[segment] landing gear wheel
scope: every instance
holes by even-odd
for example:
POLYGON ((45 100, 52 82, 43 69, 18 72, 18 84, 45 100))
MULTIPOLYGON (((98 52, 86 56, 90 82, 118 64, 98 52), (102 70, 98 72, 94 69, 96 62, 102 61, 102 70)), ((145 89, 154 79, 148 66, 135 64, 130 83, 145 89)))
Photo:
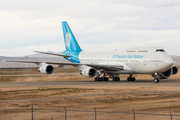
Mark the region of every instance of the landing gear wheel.
POLYGON ((96 77, 95 76, 94 81, 101 81, 101 78, 100 77, 96 77))
POLYGON ((128 76, 127 81, 131 81, 131 77, 129 77, 128 76))
POLYGON ((107 77, 96 77, 95 76, 94 81, 108 81, 110 79, 107 77))
POLYGON ((108 77, 102 77, 103 82, 104 81, 108 81, 108 77))
POLYGON ((94 81, 98 81, 97 76, 96 78, 95 76, 94 81))
POLYGON ((135 81, 136 80, 135 77, 132 77, 132 81, 135 81))
POLYGON ((107 77, 105 77, 105 81, 108 81, 110 79, 107 77))
POLYGON ((120 78, 118 77, 113 77, 112 81, 120 81, 120 78))
POLYGON ((127 81, 135 81, 136 80, 135 77, 129 77, 128 76, 127 81))
POLYGON ((159 83, 159 79, 154 79, 154 83, 159 83))

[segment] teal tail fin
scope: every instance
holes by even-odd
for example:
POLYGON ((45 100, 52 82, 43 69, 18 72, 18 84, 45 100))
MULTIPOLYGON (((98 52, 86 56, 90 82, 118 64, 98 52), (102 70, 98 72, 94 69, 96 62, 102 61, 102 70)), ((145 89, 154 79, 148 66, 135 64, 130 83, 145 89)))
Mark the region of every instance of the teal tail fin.
POLYGON ((64 39, 66 50, 67 51, 72 52, 70 51, 75 52, 81 52, 82 51, 77 41, 76 40, 76 39, 73 34, 67 22, 65 21, 63 21, 62 24, 63 31, 64 39))

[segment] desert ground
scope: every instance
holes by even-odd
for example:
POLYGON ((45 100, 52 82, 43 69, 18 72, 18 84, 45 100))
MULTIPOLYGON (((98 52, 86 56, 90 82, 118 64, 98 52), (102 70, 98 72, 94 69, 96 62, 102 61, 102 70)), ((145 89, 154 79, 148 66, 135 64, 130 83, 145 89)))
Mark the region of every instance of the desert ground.
MULTIPOLYGON (((94 111, 94 106, 97 111, 105 111, 128 112, 132 112, 132 108, 137 113, 143 113, 164 114, 168 115, 170 111, 174 114, 180 115, 180 85, 178 85, 180 80, 180 74, 173 76, 164 82, 163 81, 157 84, 153 83, 153 78, 149 75, 135 75, 137 80, 138 81, 132 82, 127 82, 125 78, 129 75, 120 75, 122 81, 118 82, 109 81, 104 83, 102 82, 94 82, 92 78, 87 78, 80 75, 78 69, 68 69, 56 68, 53 75, 45 75, 41 74, 35 69, 0 69, 0 84, 2 84, 0 88, 0 120, 31 120, 31 110, 25 108, 30 108, 32 103, 34 108, 57 109, 61 110, 34 110, 34 120, 64 120, 64 111, 60 111, 66 107, 67 110, 85 110, 94 111), (37 83, 37 85, 32 85, 20 84, 20 86, 13 86, 13 84, 22 83, 22 82, 33 83, 33 84, 37 83), (50 82, 54 82, 58 85, 51 85, 50 82), (22 109, 20 110, 4 110, 6 109, 22 109), (39 86, 38 83, 42 83, 43 85, 39 86), (42 82, 47 81, 46 84, 42 82), (2 86, 5 84, 7 86, 2 86)), ((123 120, 133 120, 133 114, 111 113, 97 112, 97 120, 110 120, 114 119, 123 120)), ((67 111, 67 120, 93 120, 95 116, 95 112, 81 112, 67 111)), ((142 120, 169 120, 170 116, 149 115, 145 115, 137 114, 135 119, 142 120)), ((180 116, 173 116, 173 120, 179 120, 180 116)))

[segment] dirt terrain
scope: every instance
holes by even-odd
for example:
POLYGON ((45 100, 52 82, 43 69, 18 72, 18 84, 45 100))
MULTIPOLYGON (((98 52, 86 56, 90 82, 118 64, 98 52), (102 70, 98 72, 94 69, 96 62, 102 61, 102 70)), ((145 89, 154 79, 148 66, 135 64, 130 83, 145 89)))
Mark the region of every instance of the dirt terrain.
MULTIPOLYGON (((83 80, 81 81, 88 80, 94 80, 94 78, 88 78, 83 76, 79 74, 79 70, 75 68, 71 69, 56 68, 54 71, 54 73, 50 75, 45 74, 41 74, 37 69, 0 69, 0 82, 26 82, 43 81, 72 81, 70 80, 76 81, 83 80)), ((144 74, 140 75, 133 75, 137 78, 135 79, 153 79, 153 77, 151 75, 147 74, 144 74)), ((119 76, 122 80, 126 80, 129 75, 125 74, 125 75, 123 74, 119 76)), ((171 76, 171 78, 180 78, 180 74, 175 75, 171 76)))
MULTIPOLYGON (((97 111, 107 111, 132 112, 132 108, 138 113, 152 113, 169 114, 169 110, 174 114, 180 114, 180 87, 159 87, 155 86, 143 87, 142 86, 136 87, 123 86, 118 88, 104 86, 94 87, 81 87, 77 85, 77 87, 27 87, 12 87, 0 88, 0 120, 31 120, 31 110, 2 110, 5 109, 30 108, 32 103, 34 104, 34 108, 59 109, 64 109, 64 105, 67 110, 75 109, 78 110, 87 110, 94 111, 94 106, 97 111)), ((9 82, 18 82, 23 80, 26 81, 38 81, 44 79, 48 81, 50 80, 55 81, 53 80, 69 80, 77 77, 77 80, 81 80, 85 81, 90 79, 89 78, 85 79, 78 79, 79 75, 78 75, 76 70, 57 70, 57 75, 51 75, 56 78, 49 77, 41 75, 37 72, 31 70, 25 69, 27 70, 1 70, 1 75, 9 75, 7 76, 0 76, 0 79, 9 82), (66 75, 67 72, 72 72, 73 76, 66 75), (32 75, 37 74, 37 77, 32 75), (57 79, 59 76, 62 79, 57 79), (20 79, 22 76, 22 80, 20 79)), ((53 120, 60 119, 64 120, 64 111, 58 110, 34 110, 34 120, 53 120)), ((113 119, 128 120, 133 120, 133 114, 106 113, 97 112, 97 120, 109 120, 113 119)), ((67 111, 67 120, 90 120, 94 119, 94 112, 79 112, 67 111)), ((165 120, 169 120, 171 116, 164 116, 142 115, 137 114, 135 119, 142 120, 165 120)), ((148 79, 152 79, 150 75, 139 75, 135 78, 141 79, 146 77, 148 79)), ((173 120, 178 120, 180 117, 174 115, 173 120)), ((124 79, 127 77, 123 74, 120 78, 124 79)), ((179 77, 179 74, 176 76, 174 77, 179 77)))

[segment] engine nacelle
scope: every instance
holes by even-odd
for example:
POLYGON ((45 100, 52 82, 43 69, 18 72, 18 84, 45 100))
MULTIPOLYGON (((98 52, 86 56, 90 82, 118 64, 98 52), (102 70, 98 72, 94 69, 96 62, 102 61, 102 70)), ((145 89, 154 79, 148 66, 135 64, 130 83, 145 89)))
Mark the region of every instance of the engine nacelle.
POLYGON ((166 71, 159 74, 160 78, 163 79, 168 79, 172 74, 172 68, 171 68, 166 71))
POLYGON ((87 68, 85 68, 82 72, 81 70, 80 74, 86 77, 92 77, 96 76, 96 69, 89 67, 87 68))
POLYGON ((172 69, 173 70, 172 75, 174 75, 178 73, 178 68, 175 66, 173 66, 172 69))
MULTIPOLYGON (((158 74, 158 77, 161 79, 167 79, 172 75, 174 75, 178 73, 178 68, 174 66, 172 67, 166 71, 158 74)), ((153 74, 152 75, 155 79, 155 74, 153 74)))
POLYGON ((48 74, 52 74, 54 70, 53 66, 51 65, 45 64, 38 69, 41 73, 48 74))

